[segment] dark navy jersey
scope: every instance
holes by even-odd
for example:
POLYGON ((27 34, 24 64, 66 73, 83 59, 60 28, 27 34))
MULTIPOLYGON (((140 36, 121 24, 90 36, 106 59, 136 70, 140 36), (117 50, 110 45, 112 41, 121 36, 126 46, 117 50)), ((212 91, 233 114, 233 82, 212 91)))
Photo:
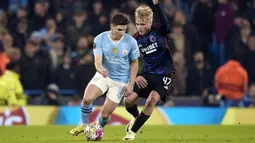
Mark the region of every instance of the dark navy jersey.
POLYGON ((160 24, 156 24, 152 26, 151 31, 147 34, 143 36, 138 33, 135 34, 134 37, 137 40, 139 49, 143 60, 143 67, 142 72, 146 73, 155 74, 166 74, 166 75, 171 73, 174 72, 174 67, 169 44, 170 46, 169 40, 167 35, 170 31, 170 28, 167 20, 165 16, 165 15, 161 9, 159 4, 155 6, 156 9, 159 14, 160 22, 160 24))

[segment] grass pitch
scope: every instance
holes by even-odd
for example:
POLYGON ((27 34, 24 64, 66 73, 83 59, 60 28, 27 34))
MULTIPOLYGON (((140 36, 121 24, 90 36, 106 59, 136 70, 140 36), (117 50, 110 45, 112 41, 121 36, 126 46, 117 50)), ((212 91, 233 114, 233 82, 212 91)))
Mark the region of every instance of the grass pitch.
MULTIPOLYGON (((238 125, 236 126, 144 126, 137 134, 135 141, 129 141, 132 143, 255 143, 255 126, 246 126, 238 125)), ((88 142, 84 140, 83 133, 79 136, 72 136, 66 133, 73 127, 71 126, 17 126, 15 127, 0 127, 0 143, 81 143, 88 142)), ((100 143, 124 143, 128 141, 122 141, 122 139, 125 135, 124 126, 107 126, 105 129, 104 136, 100 143)))

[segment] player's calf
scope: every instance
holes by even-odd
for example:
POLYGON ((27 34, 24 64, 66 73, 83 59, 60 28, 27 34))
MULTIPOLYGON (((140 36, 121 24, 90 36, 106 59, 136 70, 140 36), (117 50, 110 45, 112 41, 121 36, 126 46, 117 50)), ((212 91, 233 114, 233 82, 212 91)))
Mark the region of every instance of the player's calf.
POLYGON ((134 93, 129 96, 124 98, 124 104, 127 111, 135 118, 139 115, 139 111, 137 106, 135 102, 138 98, 137 94, 135 93, 134 93))
POLYGON ((160 96, 157 92, 153 91, 152 91, 150 95, 146 101, 145 108, 144 106, 143 112, 147 115, 151 115, 157 103, 160 99, 160 96))
POLYGON ((138 131, 149 118, 152 113, 154 108, 156 104, 160 99, 160 95, 157 92, 153 91, 152 91, 150 95, 146 101, 146 102, 145 106, 143 110, 138 116, 135 121, 133 127, 132 126, 131 131, 133 131, 135 133, 138 131))

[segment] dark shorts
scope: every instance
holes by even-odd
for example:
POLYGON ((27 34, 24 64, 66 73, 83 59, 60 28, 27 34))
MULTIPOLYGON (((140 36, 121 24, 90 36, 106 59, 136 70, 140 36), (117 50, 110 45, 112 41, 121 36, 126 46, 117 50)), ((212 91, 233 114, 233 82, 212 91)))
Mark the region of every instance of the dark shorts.
POLYGON ((139 97, 144 98, 148 98, 151 92, 152 91, 156 91, 160 96, 162 101, 165 101, 165 98, 170 88, 172 83, 172 79, 171 75, 158 75, 152 74, 142 73, 137 76, 142 76, 146 79, 148 84, 146 88, 140 88, 135 84, 134 88, 134 92, 136 92, 137 93, 139 97))

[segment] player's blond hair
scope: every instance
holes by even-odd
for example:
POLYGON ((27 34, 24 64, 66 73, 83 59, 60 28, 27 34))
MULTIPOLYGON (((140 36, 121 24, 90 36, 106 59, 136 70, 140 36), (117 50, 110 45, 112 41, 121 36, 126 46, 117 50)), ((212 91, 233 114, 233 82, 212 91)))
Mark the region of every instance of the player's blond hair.
POLYGON ((153 13, 152 9, 148 6, 144 5, 142 5, 138 7, 135 12, 135 17, 138 18, 139 18, 145 21, 149 20, 152 21, 153 17, 153 13))

